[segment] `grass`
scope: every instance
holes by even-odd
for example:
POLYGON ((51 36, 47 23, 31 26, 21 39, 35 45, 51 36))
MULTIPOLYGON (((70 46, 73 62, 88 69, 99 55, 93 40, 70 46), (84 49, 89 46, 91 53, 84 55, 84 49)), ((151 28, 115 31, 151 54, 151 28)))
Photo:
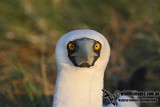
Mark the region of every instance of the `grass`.
MULTIPOLYGON (((160 90, 160 84, 159 74, 160 68, 159 66, 160 62, 160 28, 159 30, 160 22, 160 13, 159 0, 149 1, 151 0, 138 0, 132 1, 124 0, 118 1, 114 0, 110 1, 103 0, 99 1, 95 0, 91 1, 87 0, 83 1, 71 0, 66 1, 56 0, 41 0, 37 1, 29 0, 2 0, 0 3, 0 106, 5 107, 38 107, 51 107, 57 72, 56 66, 55 47, 58 40, 63 34, 71 30, 80 29, 92 29, 98 31, 106 36, 111 46, 111 55, 105 78, 105 83, 111 83, 109 85, 105 84, 105 88, 111 90, 117 86, 117 80, 126 79, 134 70, 142 66, 147 66, 147 79, 145 87, 145 90, 160 90)), ((150 106, 157 106, 154 104, 150 106)))

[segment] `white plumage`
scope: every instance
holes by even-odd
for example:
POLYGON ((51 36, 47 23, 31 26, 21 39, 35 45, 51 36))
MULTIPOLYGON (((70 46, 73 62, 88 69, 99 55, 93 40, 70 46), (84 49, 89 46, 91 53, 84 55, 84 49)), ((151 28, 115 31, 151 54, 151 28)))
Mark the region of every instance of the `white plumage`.
POLYGON ((56 46, 56 57, 58 72, 55 89, 54 96, 53 107, 101 107, 103 106, 102 101, 103 92, 102 94, 103 85, 103 82, 104 72, 109 59, 110 53, 110 47, 108 43, 108 42, 103 35, 95 31, 91 30, 76 30, 68 33, 62 36, 58 42, 56 46), (75 66, 68 56, 67 44, 71 41, 73 41, 81 39, 82 38, 88 38, 92 40, 96 40, 96 41, 100 42, 101 46, 100 54, 99 58, 95 61, 94 65, 89 67, 79 67, 75 66))
POLYGON ((103 107, 139 107, 139 103, 131 102, 119 102, 118 100, 121 99, 127 99, 127 100, 132 98, 128 96, 119 96, 118 99, 116 100, 117 104, 118 105, 114 106, 113 104, 105 105, 103 105, 103 107))
POLYGON ((56 57, 58 70, 58 74, 57 78, 55 91, 54 96, 53 107, 102 107, 102 93, 101 89, 103 89, 103 81, 104 71, 108 62, 110 53, 110 48, 108 42, 104 37, 104 36, 97 32, 92 30, 76 30, 68 33, 62 36, 58 42, 56 46, 56 57), (93 39, 99 41, 102 45, 100 56, 95 63, 95 65, 88 68, 75 67, 68 57, 67 48, 66 49, 68 41, 72 41, 81 38, 88 38, 93 39))

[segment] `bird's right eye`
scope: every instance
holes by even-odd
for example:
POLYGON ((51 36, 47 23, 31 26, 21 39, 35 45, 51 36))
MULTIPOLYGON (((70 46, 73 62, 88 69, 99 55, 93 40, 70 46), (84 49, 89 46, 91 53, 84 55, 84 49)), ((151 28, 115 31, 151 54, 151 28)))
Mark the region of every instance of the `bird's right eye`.
POLYGON ((75 49, 75 45, 73 43, 69 43, 68 45, 68 49, 71 51, 74 51, 75 49))
POLYGON ((101 47, 100 43, 96 43, 94 46, 95 51, 96 50, 99 50, 101 47))

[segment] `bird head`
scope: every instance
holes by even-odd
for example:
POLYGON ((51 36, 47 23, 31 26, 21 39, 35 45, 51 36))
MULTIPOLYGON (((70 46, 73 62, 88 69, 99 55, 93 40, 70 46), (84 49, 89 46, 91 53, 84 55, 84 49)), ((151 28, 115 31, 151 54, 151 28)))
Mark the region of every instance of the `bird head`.
POLYGON ((103 35, 95 31, 91 30, 74 30, 62 36, 58 42, 56 48, 56 52, 57 64, 64 64, 77 68, 89 68, 97 66, 101 67, 101 65, 107 65, 110 53, 110 47, 108 43, 108 42, 103 35))

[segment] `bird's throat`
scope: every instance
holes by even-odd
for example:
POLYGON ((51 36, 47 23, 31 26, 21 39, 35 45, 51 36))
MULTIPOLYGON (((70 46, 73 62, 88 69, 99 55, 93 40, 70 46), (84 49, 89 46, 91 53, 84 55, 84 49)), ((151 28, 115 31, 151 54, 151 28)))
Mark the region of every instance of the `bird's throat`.
POLYGON ((103 74, 102 74, 97 71, 91 71, 91 69, 87 70, 87 68, 83 69, 76 69, 68 67, 65 66, 67 65, 60 65, 64 67, 59 67, 62 68, 66 68, 64 69, 57 69, 59 70, 57 79, 56 83, 56 87, 54 96, 53 107, 102 107, 102 93, 101 89, 103 88, 103 74))

